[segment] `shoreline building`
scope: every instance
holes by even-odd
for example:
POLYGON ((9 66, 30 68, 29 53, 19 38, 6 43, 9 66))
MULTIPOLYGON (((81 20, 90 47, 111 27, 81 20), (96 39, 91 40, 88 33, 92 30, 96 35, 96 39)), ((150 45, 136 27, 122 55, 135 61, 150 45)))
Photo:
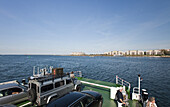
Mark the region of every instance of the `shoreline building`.
POLYGON ((130 55, 138 55, 138 50, 132 50, 131 52, 130 50, 130 55))
POLYGON ((161 50, 148 50, 147 52, 146 50, 146 55, 162 55, 162 54, 161 50))
POLYGON ((122 51, 112 51, 112 55, 115 56, 119 55, 117 56, 123 56, 124 54, 124 52, 122 51))
POLYGON ((103 54, 108 55, 112 55, 112 51, 110 52, 106 52, 103 54))
POLYGON ((130 55, 130 50, 129 50, 125 52, 124 55, 130 55))
POLYGON ((154 55, 154 50, 148 50, 147 52, 146 50, 146 55, 154 55))
POLYGON ((84 52, 74 52, 72 53, 71 54, 71 55, 76 56, 86 55, 85 54, 84 52))
POLYGON ((154 55, 162 55, 162 54, 161 50, 154 50, 154 55))
POLYGON ((145 51, 137 50, 129 50, 124 52, 122 51, 114 51, 106 52, 103 54, 107 55, 120 56, 124 56, 128 55, 126 56, 130 55, 134 56, 138 55, 142 56, 143 55, 170 55, 170 49, 160 49, 156 50, 149 50, 145 51))
POLYGON ((138 55, 144 55, 145 52, 143 51, 138 50, 138 55))

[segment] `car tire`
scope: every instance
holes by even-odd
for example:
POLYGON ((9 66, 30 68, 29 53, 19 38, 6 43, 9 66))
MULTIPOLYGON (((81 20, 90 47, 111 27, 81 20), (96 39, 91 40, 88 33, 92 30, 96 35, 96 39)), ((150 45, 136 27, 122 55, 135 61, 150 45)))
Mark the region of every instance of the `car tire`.
POLYGON ((50 102, 51 102, 57 99, 55 96, 54 98, 50 99, 49 103, 50 102))
POLYGON ((36 100, 37 96, 36 95, 35 89, 30 89, 28 92, 28 98, 31 103, 32 101, 32 104, 34 104, 36 100))

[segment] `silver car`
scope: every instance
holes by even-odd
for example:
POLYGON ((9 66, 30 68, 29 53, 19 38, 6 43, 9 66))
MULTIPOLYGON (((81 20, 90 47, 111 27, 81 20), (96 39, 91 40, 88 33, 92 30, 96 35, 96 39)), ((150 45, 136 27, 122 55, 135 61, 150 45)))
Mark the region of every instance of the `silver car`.
POLYGON ((9 81, 11 82, 0 83, 0 105, 7 104, 15 104, 23 101, 28 100, 28 96, 27 91, 26 93, 27 88, 19 84, 15 81, 9 81))

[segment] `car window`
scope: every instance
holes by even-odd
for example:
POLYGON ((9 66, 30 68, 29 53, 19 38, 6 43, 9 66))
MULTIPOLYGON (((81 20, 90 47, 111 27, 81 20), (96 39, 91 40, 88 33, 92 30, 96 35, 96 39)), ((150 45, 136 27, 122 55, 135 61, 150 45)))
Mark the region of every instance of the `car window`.
POLYGON ((1 97, 5 96, 3 95, 3 91, 0 91, 0 97, 1 97))
POLYGON ((64 85, 64 81, 63 79, 60 83, 60 86, 64 85))
POLYGON ((83 105, 81 101, 72 106, 70 107, 83 107, 83 105))
POLYGON ((10 91, 12 91, 12 94, 18 94, 23 91, 22 90, 22 89, 17 87, 15 88, 11 88, 10 91))
POLYGON ((50 90, 53 89, 53 84, 51 84, 41 87, 41 92, 45 92, 50 90))
POLYGON ((60 87, 60 82, 56 82, 55 84, 55 88, 60 87))
POLYGON ((93 98, 89 96, 86 96, 82 101, 82 102, 84 106, 85 107, 86 107, 92 103, 93 102, 93 98))
POLYGON ((55 88, 59 87, 64 85, 64 80, 61 80, 63 81, 57 82, 55 84, 55 88))
POLYGON ((0 97, 9 96, 7 95, 12 95, 12 90, 10 89, 5 89, 7 90, 2 90, 0 93, 0 97))
POLYGON ((69 80, 66 80, 66 84, 68 84, 72 83, 71 79, 67 79, 69 80))

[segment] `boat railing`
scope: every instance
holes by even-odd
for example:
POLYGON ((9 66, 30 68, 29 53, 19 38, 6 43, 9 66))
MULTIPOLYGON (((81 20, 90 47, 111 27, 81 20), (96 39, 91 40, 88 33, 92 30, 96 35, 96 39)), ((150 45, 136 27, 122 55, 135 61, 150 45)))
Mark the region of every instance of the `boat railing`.
POLYGON ((132 100, 139 100, 137 101, 141 100, 140 89, 140 84, 141 78, 140 80, 140 75, 138 75, 138 87, 134 87, 133 90, 132 96, 132 100))
POLYGON ((104 85, 102 85, 98 84, 85 81, 81 81, 81 83, 90 84, 88 85, 97 86, 99 87, 111 89, 111 87, 104 85))
POLYGON ((133 89, 133 93, 137 93, 138 95, 139 91, 139 88, 138 87, 134 87, 133 89))
MULTIPOLYGON (((101 84, 88 81, 84 80, 80 80, 81 83, 86 84, 93 86, 95 86, 103 88, 109 89, 110 93, 110 97, 111 99, 115 99, 115 97, 118 89, 119 91, 120 87, 109 86, 101 84)), ((128 84, 126 83, 128 82, 124 83, 124 84, 128 84)), ((81 72, 80 71, 80 73, 81 73, 81 72)), ((124 90, 125 90, 125 89, 124 88, 124 90)), ((125 94, 126 94, 126 93, 125 92, 125 94)))
POLYGON ((128 82, 124 80, 116 75, 116 84, 119 84, 123 86, 127 86, 130 91, 131 86, 132 85, 128 82))

